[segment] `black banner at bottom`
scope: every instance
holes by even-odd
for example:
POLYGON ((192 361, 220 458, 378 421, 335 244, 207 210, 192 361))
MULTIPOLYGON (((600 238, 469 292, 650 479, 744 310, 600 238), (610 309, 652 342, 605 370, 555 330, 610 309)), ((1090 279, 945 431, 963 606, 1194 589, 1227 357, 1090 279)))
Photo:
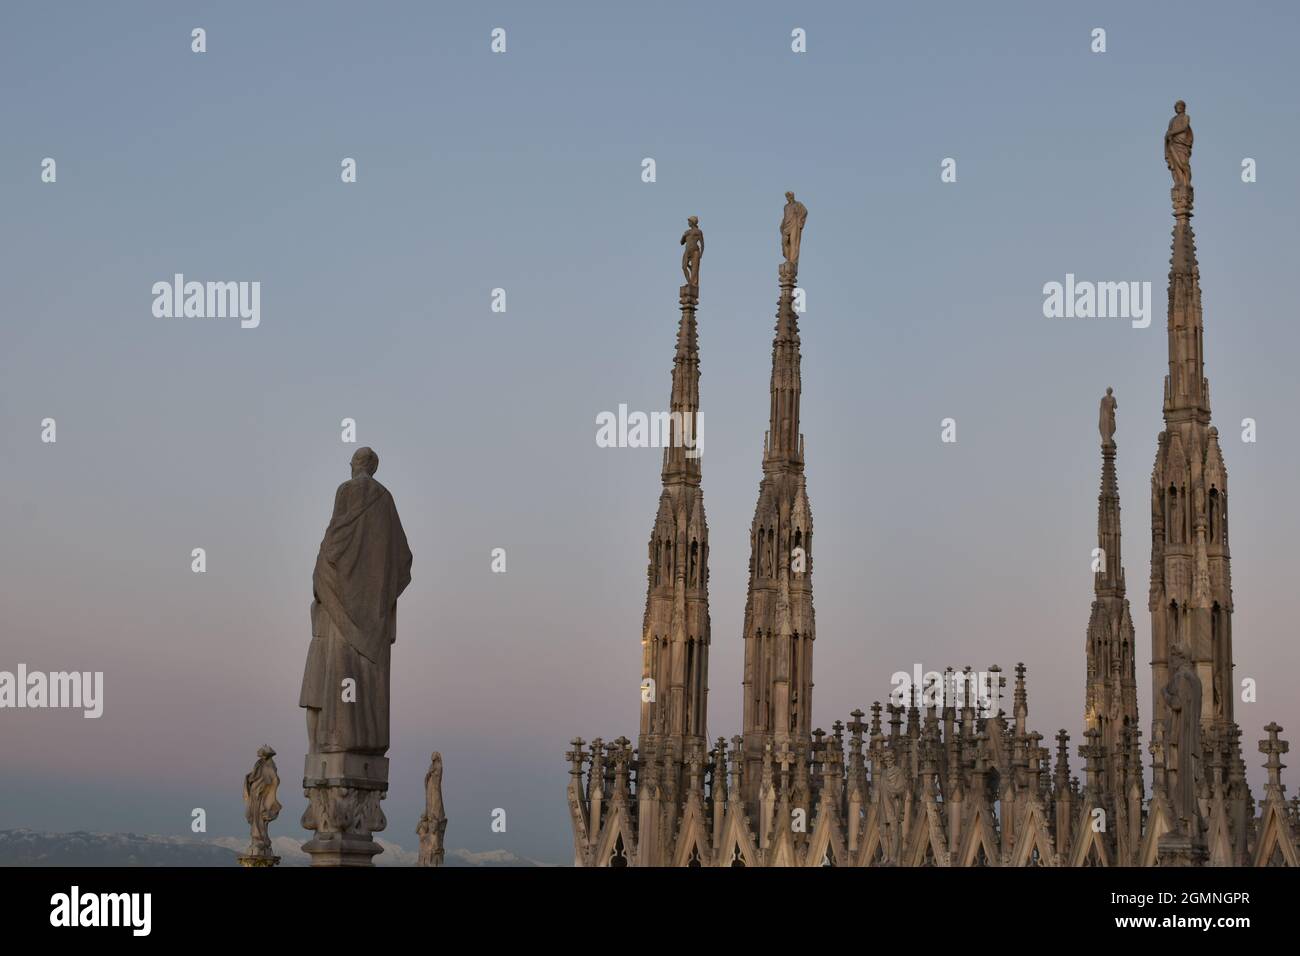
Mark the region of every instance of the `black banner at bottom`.
POLYGON ((49 933, 75 938, 78 945, 131 943, 143 939, 205 943, 287 940, 319 947, 350 940, 389 941, 432 934, 441 943, 469 933, 468 942, 534 941, 544 944, 650 929, 654 924, 746 935, 794 916, 805 930, 818 925, 837 936, 868 915, 882 932, 891 924, 943 940, 947 920, 1005 922, 984 928, 992 934, 1030 930, 1113 931, 1118 934, 1195 933, 1227 942, 1242 931, 1296 932, 1300 882, 1297 872, 1283 869, 784 869, 712 870, 626 869, 619 872, 563 868, 318 869, 314 868, 11 868, 0 870, 5 940, 49 933))

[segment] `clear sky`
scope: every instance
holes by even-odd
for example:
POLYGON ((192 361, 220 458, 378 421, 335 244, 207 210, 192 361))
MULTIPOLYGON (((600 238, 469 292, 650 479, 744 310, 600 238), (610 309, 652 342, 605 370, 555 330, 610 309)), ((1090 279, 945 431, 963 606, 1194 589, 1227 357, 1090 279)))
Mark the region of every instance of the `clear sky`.
POLYGON ((693 214, 707 235, 699 311, 712 607, 710 735, 737 733, 748 534, 760 475, 784 190, 793 189, 810 210, 802 246, 803 426, 816 539, 816 723, 823 726, 886 695, 896 669, 1028 664, 1031 724, 1049 738, 1062 726, 1079 739, 1099 474, 1098 398, 1114 386, 1128 581, 1139 642, 1142 729, 1149 730, 1149 479, 1160 423, 1171 210, 1161 140, 1176 98, 1189 104, 1210 390, 1230 477, 1237 675, 1259 680, 1259 703, 1237 705, 1251 778, 1258 788, 1262 724, 1300 728, 1294 612, 1300 329, 1294 307, 1297 126, 1296 10, 1291 4, 433 3, 196 4, 11 4, 0 16, 0 264, 0 441, 5 451, 0 516, 0 669, 103 670, 105 715, 0 710, 0 827, 188 833, 192 808, 206 808, 211 834, 245 833, 239 787, 263 742, 278 749, 284 809, 272 835, 298 834, 305 730, 298 704, 315 554, 353 447, 339 440, 345 416, 378 454, 416 555, 395 644, 388 838, 412 847, 430 750, 444 753, 449 846, 571 860, 564 753, 571 737, 636 735, 647 545, 659 489, 659 451, 596 447, 600 411, 665 408, 677 316, 680 234, 693 214), (1066 277, 1152 282, 1155 318, 1146 330, 1121 319, 1045 319, 1042 288, 1066 277), (151 286, 180 272, 192 279, 261 282, 261 323, 153 317, 151 286), (940 443, 942 418, 957 419, 957 443, 940 443), (207 53, 191 53, 192 28, 207 29, 207 53), (506 29, 507 53, 490 52, 492 28, 506 29), (357 160, 358 182, 339 181, 344 157, 357 160), (1258 421, 1258 442, 1239 440, 1244 417, 1258 421), (207 573, 190 572, 194 547, 207 549, 207 573), (507 549, 507 573, 490 572, 494 547, 507 549), (490 832, 492 809, 507 810, 507 833, 490 832), (41 443, 43 418, 57 419, 57 443, 41 443), (792 29, 807 30, 807 53, 791 52, 792 29), (57 182, 41 183, 43 158, 57 160, 57 182), (1242 183, 1243 158, 1257 160, 1258 182, 1242 183), (957 182, 940 182, 943 159, 957 160, 957 182), (491 311, 492 289, 506 289, 507 312, 491 311), (1106 53, 1090 52, 1095 27, 1106 29, 1106 53))

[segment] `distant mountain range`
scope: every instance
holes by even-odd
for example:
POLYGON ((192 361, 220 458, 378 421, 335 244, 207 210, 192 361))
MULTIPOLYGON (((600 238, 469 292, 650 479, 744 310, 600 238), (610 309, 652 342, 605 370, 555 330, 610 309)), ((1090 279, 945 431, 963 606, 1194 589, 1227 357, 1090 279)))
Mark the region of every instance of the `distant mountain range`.
MULTIPOLYGON (((234 837, 196 838, 125 833, 50 833, 21 829, 0 830, 0 866, 66 866, 221 867, 238 866, 237 858, 247 848, 247 839, 234 837)), ((444 865, 455 867, 533 867, 554 865, 522 857, 503 849, 476 852, 463 849, 448 849, 444 865)), ((308 866, 310 860, 296 839, 281 836, 273 839, 273 848, 284 866, 308 866)), ((418 855, 394 843, 376 840, 385 849, 374 861, 380 866, 414 866, 418 855)))

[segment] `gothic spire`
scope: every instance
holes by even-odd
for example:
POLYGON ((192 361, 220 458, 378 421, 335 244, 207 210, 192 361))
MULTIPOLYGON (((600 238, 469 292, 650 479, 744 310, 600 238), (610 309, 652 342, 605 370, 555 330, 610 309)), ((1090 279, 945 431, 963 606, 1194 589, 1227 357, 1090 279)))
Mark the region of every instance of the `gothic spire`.
POLYGON ((1101 436, 1102 468, 1098 501, 1097 546, 1094 552, 1094 594, 1086 641, 1085 728, 1098 733, 1098 744, 1105 753, 1103 780, 1108 798, 1124 800, 1122 780, 1127 765, 1120 758, 1129 730, 1137 725, 1135 637, 1130 608, 1125 591, 1125 576, 1121 558, 1120 504, 1116 474, 1115 412, 1118 404, 1110 387, 1100 401, 1099 428, 1101 436))
POLYGON ((781 265, 779 273, 780 290, 772 354, 769 427, 765 443, 764 470, 802 471, 803 466, 803 449, 800 428, 801 369, 800 341, 797 316, 794 309, 793 292, 797 275, 797 263, 786 262, 781 265))
POLYGON ((647 596, 642 635, 643 659, 641 720, 639 744, 643 753, 657 750, 664 764, 668 792, 683 793, 687 782, 683 777, 692 748, 706 743, 708 649, 710 641, 708 594, 708 533, 701 486, 698 334, 696 316, 699 294, 698 278, 704 237, 694 216, 680 242, 685 248, 681 267, 687 282, 679 288, 680 312, 669 406, 669 441, 663 452, 662 489, 649 545, 647 596))
POLYGON ((1113 396, 1113 390, 1109 387, 1101 405, 1102 445, 1102 462, 1101 483, 1098 501, 1098 550, 1094 588, 1097 597, 1125 597, 1125 581, 1121 558, 1120 505, 1115 465, 1117 449, 1113 437, 1117 404, 1113 396))
POLYGON ((1165 379, 1163 410, 1165 429, 1159 436, 1151 489, 1152 551, 1149 609, 1152 615, 1152 721, 1161 722, 1169 715, 1161 694, 1170 677, 1170 654, 1179 646, 1188 654, 1207 690, 1205 723, 1233 722, 1231 617, 1233 608, 1228 540, 1228 483, 1216 429, 1212 427, 1208 383, 1205 377, 1201 296, 1194 238, 1190 223, 1193 201, 1190 161, 1193 135, 1183 102, 1179 100, 1165 136, 1165 155, 1174 183, 1171 193, 1174 221, 1168 296, 1168 374, 1165 379))
POLYGON ((744 622, 745 661, 743 693, 743 759, 747 766, 745 804, 756 806, 762 757, 769 743, 775 751, 808 749, 812 727, 811 715, 813 646, 815 635, 811 577, 813 567, 812 520, 804 479, 802 439, 800 433, 800 344, 794 298, 802 231, 808 210, 788 192, 781 227, 783 261, 779 268, 780 289, 772 356, 769 427, 764 444, 763 474, 751 529, 749 583, 744 622))
POLYGON ((699 387, 700 369, 696 312, 699 293, 698 286, 688 284, 680 287, 679 296, 681 314, 678 329, 669 406, 670 416, 671 442, 664 452, 663 479, 683 479, 692 484, 698 484, 701 472, 699 439, 702 424, 699 412, 699 387))
POLYGON ((1167 320, 1169 372, 1165 385, 1164 414, 1166 422, 1194 419, 1208 425, 1210 418, 1208 386, 1204 366, 1201 294, 1194 233, 1190 224, 1194 196, 1191 184, 1190 157, 1192 145, 1192 131, 1183 104, 1180 100, 1166 136, 1166 158, 1174 177, 1171 197, 1175 219, 1168 290, 1168 316, 1167 320))

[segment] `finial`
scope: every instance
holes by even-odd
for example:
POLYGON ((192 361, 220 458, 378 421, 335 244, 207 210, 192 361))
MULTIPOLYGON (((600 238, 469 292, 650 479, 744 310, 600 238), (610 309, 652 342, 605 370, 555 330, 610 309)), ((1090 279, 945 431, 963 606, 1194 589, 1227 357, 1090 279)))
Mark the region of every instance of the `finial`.
POLYGON ((1267 755, 1265 766, 1268 773, 1268 788, 1280 791, 1282 786, 1280 776, 1281 771, 1286 765, 1281 762, 1280 757, 1289 751, 1289 742, 1278 738, 1284 728, 1280 726, 1274 721, 1263 728, 1268 735, 1268 739, 1259 741, 1258 748, 1260 752, 1267 755))
POLYGON ((572 764, 571 774, 576 775, 580 775, 584 754, 583 749, 585 742, 581 737, 576 737, 570 742, 573 749, 566 753, 566 757, 572 764))
POLYGON ((1083 733, 1088 743, 1079 746, 1078 751, 1080 756, 1084 758, 1088 790, 1094 794, 1100 793, 1100 781, 1104 771, 1105 746, 1100 743, 1101 733, 1097 728, 1090 728, 1083 733))
POLYGON ((851 736, 860 738, 863 732, 864 726, 862 719, 865 715, 863 711, 859 708, 855 708, 850 714, 852 720, 849 722, 848 727, 851 736))

